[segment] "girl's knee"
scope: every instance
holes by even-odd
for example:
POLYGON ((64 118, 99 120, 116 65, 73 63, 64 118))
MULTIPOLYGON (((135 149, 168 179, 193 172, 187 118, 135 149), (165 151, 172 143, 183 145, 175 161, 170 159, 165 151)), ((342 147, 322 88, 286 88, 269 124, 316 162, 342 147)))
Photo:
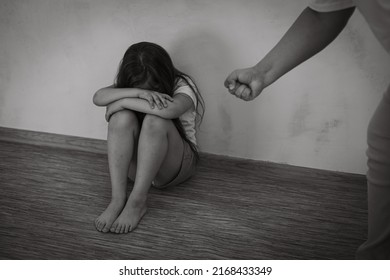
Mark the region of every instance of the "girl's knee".
POLYGON ((154 115, 148 114, 146 114, 142 124, 142 130, 155 131, 167 131, 168 127, 171 122, 172 121, 154 115))
POLYGON ((122 110, 117 112, 112 115, 109 121, 109 129, 114 129, 118 128, 122 129, 123 128, 127 128, 135 126, 135 125, 138 126, 138 120, 136 115, 133 111, 129 110, 122 110))

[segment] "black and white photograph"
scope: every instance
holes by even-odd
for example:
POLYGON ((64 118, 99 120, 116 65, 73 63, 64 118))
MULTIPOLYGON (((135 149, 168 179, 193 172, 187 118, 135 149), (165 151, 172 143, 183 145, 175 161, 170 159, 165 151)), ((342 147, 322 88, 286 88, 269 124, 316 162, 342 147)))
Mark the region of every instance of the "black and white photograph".
MULTIPOLYGON (((390 260, 390 1, 384 0, 109 0, 0 0, 0 260, 176 260, 211 261, 234 260, 337 260, 390 260)), ((272 276, 271 267, 250 267, 258 277, 272 276)), ((224 267, 209 274, 226 276, 224 267)))

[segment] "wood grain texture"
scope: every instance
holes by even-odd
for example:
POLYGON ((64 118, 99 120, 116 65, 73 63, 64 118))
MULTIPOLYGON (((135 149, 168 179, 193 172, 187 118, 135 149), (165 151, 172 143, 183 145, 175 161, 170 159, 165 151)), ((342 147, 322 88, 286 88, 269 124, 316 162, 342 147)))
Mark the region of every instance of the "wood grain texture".
MULTIPOLYGON (((149 209, 136 230, 131 234, 121 235, 100 233, 95 230, 93 220, 105 209, 110 197, 109 176, 106 155, 97 148, 94 152, 70 148, 66 145, 55 147, 46 145, 47 140, 36 143, 9 140, 0 137, 0 208, 0 259, 353 259, 355 251, 366 237, 366 181, 364 176, 359 175, 325 171, 257 161, 244 160, 206 154, 201 154, 202 158, 197 174, 190 180, 178 186, 162 190, 152 189, 148 201, 149 209)), ((70 141, 80 147, 89 146, 94 140, 55 135, 60 143, 70 141)), ((36 137, 50 139, 51 135, 41 135, 37 132, 36 137)))

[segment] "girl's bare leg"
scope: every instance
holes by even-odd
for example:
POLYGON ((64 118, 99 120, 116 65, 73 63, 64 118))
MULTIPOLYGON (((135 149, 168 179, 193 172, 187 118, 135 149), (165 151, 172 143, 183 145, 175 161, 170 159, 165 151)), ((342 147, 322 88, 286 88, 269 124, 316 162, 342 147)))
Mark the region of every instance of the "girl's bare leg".
POLYGON ((112 115, 109 121, 108 128, 107 144, 108 146, 108 158, 109 168, 112 190, 111 201, 105 210, 95 221, 95 225, 98 231, 108 232, 116 218, 118 217, 126 203, 126 192, 129 168, 137 142, 140 128, 136 115, 131 110, 122 110, 112 115))
POLYGON ((141 219, 146 211, 146 204, 147 194, 153 180, 155 180, 160 185, 168 183, 176 176, 180 169, 184 147, 182 139, 172 121, 168 120, 152 115, 146 115, 143 121, 138 144, 137 169, 134 187, 122 212, 112 225, 111 232, 120 233, 127 233, 135 229, 141 219))

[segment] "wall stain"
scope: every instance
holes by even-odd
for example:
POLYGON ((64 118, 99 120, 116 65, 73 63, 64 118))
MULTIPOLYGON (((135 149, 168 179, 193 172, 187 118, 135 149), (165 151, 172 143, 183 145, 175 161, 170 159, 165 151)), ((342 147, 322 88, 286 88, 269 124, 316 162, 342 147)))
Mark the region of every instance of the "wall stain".
POLYGON ((219 113, 221 118, 222 124, 222 129, 225 134, 230 134, 232 130, 232 123, 230 114, 227 111, 225 107, 226 106, 219 105, 219 113))
POLYGON ((388 81, 388 76, 382 76, 382 70, 377 64, 376 59, 373 59, 370 49, 370 45, 367 44, 367 40, 364 35, 359 28, 359 26, 355 26, 351 24, 346 26, 345 33, 348 39, 347 43, 350 50, 350 54, 352 55, 358 66, 363 72, 366 77, 370 82, 372 86, 378 92, 383 92, 383 87, 387 85, 388 81))
POLYGON ((317 147, 315 149, 316 152, 319 152, 320 148, 326 143, 329 143, 330 141, 329 135, 332 130, 338 127, 339 127, 342 122, 342 121, 338 119, 333 119, 335 120, 327 121, 325 122, 321 128, 316 138, 317 147))
POLYGON ((218 107, 219 117, 220 121, 221 119, 221 124, 222 134, 220 138, 219 146, 223 147, 223 150, 227 151, 230 145, 231 141, 232 123, 231 117, 224 105, 219 105, 218 107))
POLYGON ((292 119, 290 123, 290 137, 296 137, 300 135, 309 130, 306 125, 306 120, 307 118, 310 114, 309 95, 306 93, 302 98, 300 105, 294 113, 292 119))
POLYGON ((350 47, 352 50, 352 55, 354 56, 361 67, 364 67, 364 60, 365 62, 367 56, 367 52, 365 42, 360 32, 353 27, 348 25, 345 32, 347 36, 349 39, 350 47))

